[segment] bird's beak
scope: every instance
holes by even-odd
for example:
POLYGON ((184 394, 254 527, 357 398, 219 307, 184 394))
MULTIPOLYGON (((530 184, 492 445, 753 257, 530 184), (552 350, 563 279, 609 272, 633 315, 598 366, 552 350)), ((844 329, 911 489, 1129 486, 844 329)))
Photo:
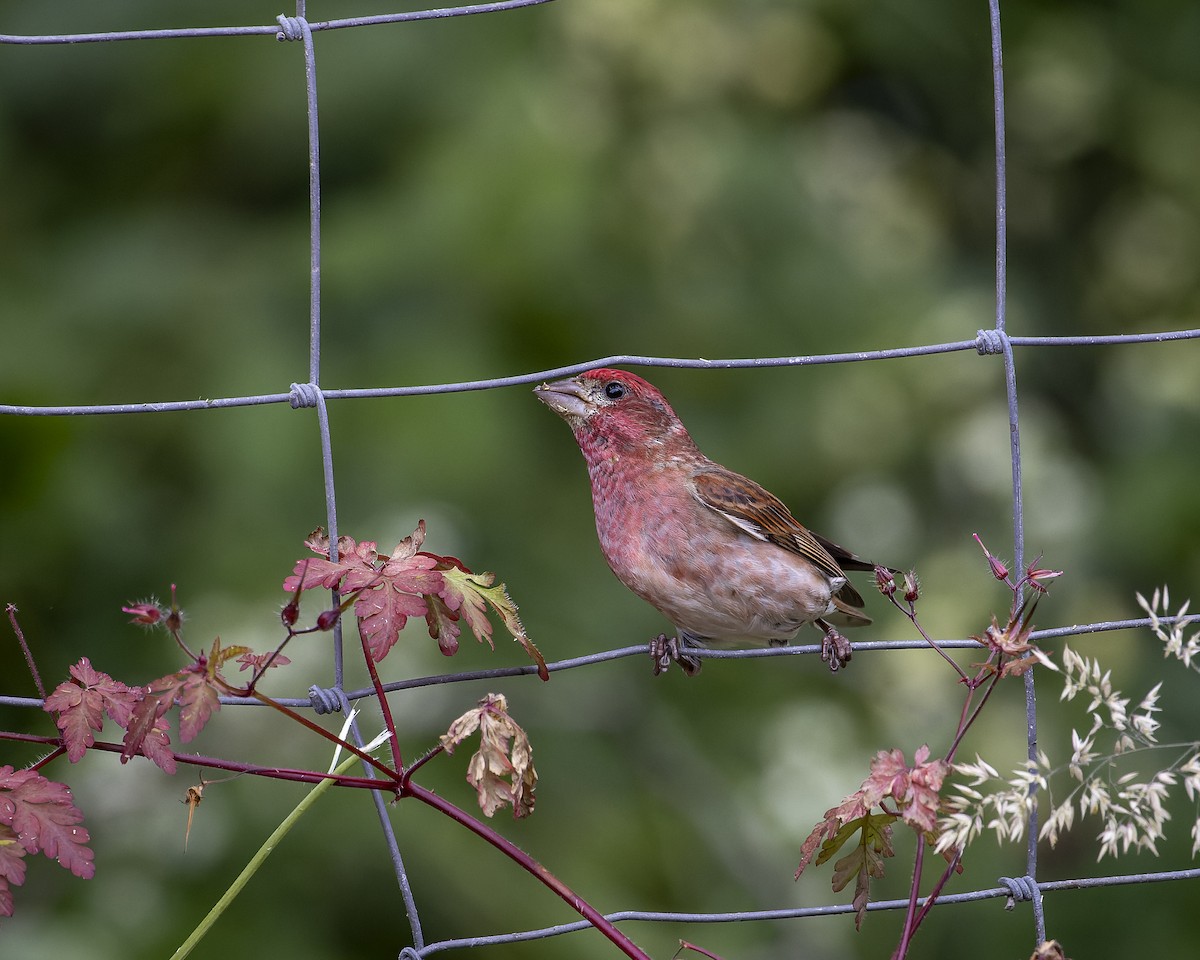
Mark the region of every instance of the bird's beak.
POLYGON ((538 385, 534 390, 535 396, 568 422, 578 422, 587 418, 595 410, 592 401, 586 390, 577 379, 573 378, 538 385))

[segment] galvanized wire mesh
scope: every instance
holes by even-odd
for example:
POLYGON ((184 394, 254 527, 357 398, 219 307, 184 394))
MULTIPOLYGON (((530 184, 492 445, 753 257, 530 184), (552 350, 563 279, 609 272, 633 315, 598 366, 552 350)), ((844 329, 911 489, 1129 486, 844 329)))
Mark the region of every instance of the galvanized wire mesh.
MULTIPOLYGON (((300 1, 295 16, 279 15, 276 24, 25 36, 0 35, 0 44, 31 46, 261 36, 294 43, 303 61, 309 137, 310 279, 309 366, 307 380, 294 383, 288 392, 194 400, 66 405, 0 404, 0 415, 26 417, 145 414, 187 410, 210 410, 283 403, 314 410, 320 433, 328 531, 336 540, 338 525, 328 404, 337 400, 443 394, 533 383, 599 366, 619 365, 702 368, 757 368, 902 359, 933 354, 974 351, 982 357, 996 356, 1006 385, 1011 444, 1014 569, 1022 569, 1025 551, 1022 500, 1022 469, 1016 359, 1018 350, 1143 343, 1200 338, 1200 329, 1102 336, 1011 336, 1006 323, 1006 210, 1003 63, 998 0, 990 0, 995 114, 997 202, 996 310, 994 325, 962 340, 850 353, 709 360, 680 357, 617 355, 487 379, 367 389, 326 389, 321 387, 321 180, 315 35, 326 31, 379 26, 390 23, 489 14, 546 3, 550 0, 522 0, 310 22, 300 1)), ((1057 890, 1199 878, 1200 870, 1179 870, 1038 882, 1037 815, 1030 825, 1025 874, 988 888, 941 896, 943 905, 998 897, 1032 902, 1034 936, 1041 942, 1047 932, 1041 904, 1046 894, 1057 890)), ((409 960, 449 950, 551 937, 588 927, 586 921, 496 935, 426 942, 409 878, 382 799, 375 795, 379 824, 390 850, 414 944, 400 954, 409 960)), ((625 911, 611 915, 612 920, 684 923, 704 923, 796 918, 851 912, 850 905, 702 914, 625 911)), ((332 687, 313 687, 308 697, 282 698, 283 704, 326 712, 346 709, 354 701, 375 696, 371 688, 344 690, 340 639, 335 643, 332 687)), ((429 685, 515 676, 534 672, 532 665, 411 678, 384 684, 389 693, 429 685)), ((577 669, 618 658, 645 655, 645 646, 635 645, 549 663, 550 671, 577 669)), ((1077 625, 1038 632, 1035 637, 1067 636, 1148 625, 1145 619, 1077 625)), ((1038 724, 1035 679, 1032 671, 1025 676, 1027 739, 1030 760, 1036 758, 1038 724)), ((813 654, 820 649, 815 645, 768 650, 706 652, 712 658, 751 658, 813 654)), ((855 650, 894 650, 924 646, 921 641, 885 642, 855 643, 855 650)), ((39 700, 0 695, 0 704, 37 707, 39 700)), ((904 909, 908 900, 872 902, 870 910, 904 909)), ((973 640, 946 640, 945 648, 974 647, 973 640)), ((251 705, 253 701, 225 698, 229 705, 251 705)))

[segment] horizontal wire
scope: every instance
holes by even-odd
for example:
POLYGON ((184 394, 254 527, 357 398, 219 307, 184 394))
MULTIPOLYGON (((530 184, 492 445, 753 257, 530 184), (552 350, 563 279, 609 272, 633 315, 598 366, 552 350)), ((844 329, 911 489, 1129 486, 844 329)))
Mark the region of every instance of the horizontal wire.
MULTIPOLYGON (((539 669, 532 664, 408 678, 383 684, 384 692, 391 692, 446 684, 536 675, 539 669)), ((700 658, 730 660, 813 655, 821 653, 821 643, 776 647, 729 650, 697 649, 688 651, 700 658)), ((1116 620, 1034 630, 1029 637, 1035 641, 1062 637, 1151 627, 1150 618, 1116 620)), ((546 663, 548 671, 554 673, 637 656, 648 657, 648 644, 636 644, 546 663)), ((857 641, 850 646, 855 653, 930 649, 930 644, 923 639, 857 641)), ((43 701, 39 698, 0 695, 0 706, 41 708, 43 701)), ((936 644, 939 649, 979 649, 982 645, 976 640, 966 638, 939 640, 936 644)), ((221 696, 222 705, 245 706, 265 706, 261 701, 250 697, 221 696)), ((1181 617, 1160 617, 1156 622, 1166 625, 1200 623, 1200 614, 1181 617)), ((274 698, 285 707, 311 707, 310 697, 274 698)), ((347 700, 354 701, 375 697, 374 688, 365 687, 345 693, 347 700)))
MULTIPOLYGON (((223 27, 191 28, 176 28, 47 35, 20 35, 0 34, 0 43, 19 45, 44 45, 113 42, 139 40, 183 39, 264 35, 277 35, 281 32, 279 24, 223 27)), ((314 32, 384 24, 448 18, 498 12, 549 3, 553 0, 504 0, 506 1, 378 15, 309 22, 309 29, 314 32)))
MULTIPOLYGON (((845 914, 857 911, 851 903, 827 906, 721 913, 693 913, 622 911, 604 915, 611 922, 634 922, 715 923, 794 919, 845 914)), ((441 941, 429 944, 416 953, 422 957, 449 949, 479 947, 542 939, 591 928, 587 920, 512 933, 441 941)), ((1038 881, 1040 891, 1066 890, 1193 879, 1200 879, 1200 868, 1151 873, 1116 875, 1052 881, 1038 881)), ((938 905, 965 903, 1011 896, 1011 891, 1005 886, 938 896, 938 905)), ((867 911, 881 911, 907 908, 910 901, 906 899, 868 902, 867 911)))
MULTIPOLYGON (((625 365, 685 369, 757 369, 910 358, 980 349, 980 338, 969 340, 877 350, 818 355, 717 359, 669 357, 634 355, 613 355, 592 360, 523 374, 465 381, 419 385, 370 388, 322 389, 322 394, 327 400, 422 396, 466 392, 537 383, 555 377, 568 376, 599 367, 625 365)), ((228 398, 108 404, 39 406, 0 403, 0 415, 35 416, 68 416, 174 412, 292 402, 293 392, 228 398)), ((1009 342, 1016 346, 1093 346, 1200 339, 1200 329, 1137 334, 1082 337, 1010 337, 1009 342)))

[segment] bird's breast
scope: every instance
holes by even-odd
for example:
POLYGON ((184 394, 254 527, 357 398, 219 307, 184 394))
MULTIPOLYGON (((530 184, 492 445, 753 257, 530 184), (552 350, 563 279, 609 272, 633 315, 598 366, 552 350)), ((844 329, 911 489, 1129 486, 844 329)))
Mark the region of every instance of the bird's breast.
POLYGON ((771 543, 754 538, 696 500, 687 486, 686 477, 669 469, 623 471, 619 462, 599 465, 591 470, 597 530, 602 551, 611 569, 623 584, 661 611, 676 627, 718 645, 759 644, 788 641, 803 625, 831 611, 831 594, 839 587, 808 561, 771 543))

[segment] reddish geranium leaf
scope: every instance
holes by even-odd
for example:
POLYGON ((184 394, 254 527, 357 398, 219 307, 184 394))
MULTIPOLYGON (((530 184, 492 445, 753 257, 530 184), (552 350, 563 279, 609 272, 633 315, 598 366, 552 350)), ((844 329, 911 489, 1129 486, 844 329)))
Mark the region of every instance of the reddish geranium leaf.
POLYGON ((459 647, 458 639, 460 632, 457 614, 451 612, 444 601, 436 595, 425 596, 427 607, 425 616, 430 637, 437 641, 440 651, 447 656, 455 655, 459 647))
POLYGON ((12 887, 22 885, 25 878, 25 864, 23 858, 26 853, 24 846, 18 841, 16 832, 7 824, 0 824, 0 916, 12 916, 13 909, 12 887))
POLYGON ((16 840, 29 853, 42 852, 79 877, 89 878, 94 875, 93 851, 85 845, 89 839, 88 831, 81 826, 82 814, 73 804, 69 786, 51 781, 31 770, 16 771, 10 766, 1 766, 0 771, 0 823, 11 827, 16 835, 16 840))
POLYGON ((249 669, 258 670, 265 667, 272 668, 286 666, 291 662, 289 658, 282 654, 273 655, 269 653, 258 654, 251 652, 244 652, 237 659, 240 671, 249 669))
POLYGON ((328 557, 330 540, 328 535, 323 527, 319 526, 305 539, 304 543, 308 548, 319 555, 328 557))
POLYGON ((404 627, 409 616, 425 616, 427 608, 421 597, 397 588, 392 581, 388 580, 371 589, 363 591, 355 603, 354 609, 359 621, 359 629, 368 646, 372 659, 377 662, 383 659, 397 641, 400 630, 404 627))
POLYGON ((319 528, 306 542, 319 558, 299 561, 282 586, 291 593, 323 586, 351 595, 361 635, 373 660, 379 661, 391 650, 409 617, 424 616, 429 633, 446 656, 457 652, 464 619, 478 640, 493 645, 489 610, 497 615, 537 665, 540 677, 549 679, 544 659, 524 631, 515 606, 502 584, 496 584, 493 573, 473 574, 459 559, 420 551, 425 539, 425 523, 421 520, 413 534, 400 542, 389 556, 379 555, 373 541, 357 543, 349 537, 339 538, 339 560, 329 560, 329 539, 319 528))
POLYGON ((320 587, 350 591, 363 588, 376 574, 374 563, 378 558, 375 541, 356 543, 351 537, 340 537, 338 543, 338 561, 329 560, 329 540, 319 528, 305 543, 321 556, 317 559, 307 558, 296 562, 293 575, 285 579, 283 589, 290 592, 320 587))
POLYGON ((157 719, 153 725, 140 741, 140 752, 167 774, 175 774, 177 767, 169 736, 169 724, 165 716, 157 719))
POLYGON ((93 668, 86 656, 68 669, 74 680, 62 682, 45 700, 43 709, 57 715, 55 721, 63 736, 63 742, 70 760, 76 763, 94 743, 94 732, 102 729, 105 712, 119 725, 125 727, 139 696, 138 691, 93 668))
POLYGON ((173 705, 180 686, 184 683, 189 673, 182 671, 155 680, 144 689, 144 696, 134 710, 123 740, 124 747, 121 757, 123 763, 141 752, 168 773, 175 773, 175 761, 169 750, 168 726, 164 718, 165 713, 173 705))
POLYGON ((211 717, 220 707, 217 691, 211 683, 207 673, 185 671, 185 678, 176 689, 176 696, 180 707, 179 728, 181 742, 189 742, 197 736, 211 717))
POLYGON ((525 632, 519 617, 517 607, 508 594, 503 583, 495 584, 495 575, 485 572, 476 574, 466 572, 459 566, 450 566, 442 571, 444 586, 439 595, 450 612, 467 623, 479 642, 486 640, 492 646, 492 628, 486 612, 489 607, 498 615, 508 631, 537 665, 541 680, 549 680, 549 674, 540 651, 525 632))

